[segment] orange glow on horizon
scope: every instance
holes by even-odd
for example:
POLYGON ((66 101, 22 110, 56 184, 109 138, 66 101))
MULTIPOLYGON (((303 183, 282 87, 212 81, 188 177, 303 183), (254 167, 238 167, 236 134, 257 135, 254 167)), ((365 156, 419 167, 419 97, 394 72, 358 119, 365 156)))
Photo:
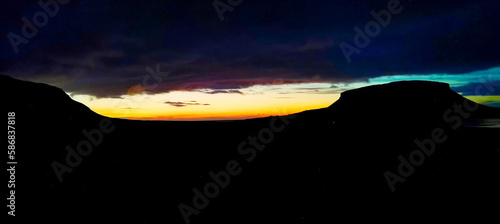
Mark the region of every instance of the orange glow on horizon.
POLYGON ((239 120, 263 117, 287 115, 308 110, 328 107, 340 97, 340 92, 329 92, 331 84, 317 83, 308 84, 256 86, 242 90, 238 93, 209 94, 196 91, 180 91, 156 94, 141 93, 141 89, 132 88, 129 92, 134 94, 123 95, 119 98, 98 98, 86 95, 73 95, 73 99, 86 105, 95 112, 107 117, 137 120, 181 120, 185 121, 206 120, 239 120))
POLYGON ((162 115, 158 112, 141 110, 140 112, 134 112, 107 108, 109 109, 94 109, 93 111, 104 116, 115 118, 118 118, 134 120, 155 120, 190 121, 215 120, 239 120, 256 118, 274 116, 280 116, 298 113, 303 111, 328 107, 332 102, 328 102, 321 104, 312 104, 308 105, 304 104, 288 105, 282 105, 278 107, 257 107, 259 106, 248 108, 234 108, 228 111, 212 111, 214 112, 204 111, 202 107, 196 111, 190 110, 189 112, 175 111, 162 115))

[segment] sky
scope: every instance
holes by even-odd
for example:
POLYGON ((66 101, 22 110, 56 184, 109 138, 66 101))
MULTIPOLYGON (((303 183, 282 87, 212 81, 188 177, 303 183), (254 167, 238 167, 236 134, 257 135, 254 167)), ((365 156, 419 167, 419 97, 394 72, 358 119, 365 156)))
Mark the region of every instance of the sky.
POLYGON ((276 1, 223 0, 141 1, 113 0, 21 0, 0 2, 0 73, 24 80, 46 83, 63 89, 68 95, 100 114, 112 117, 147 120, 206 120, 239 119, 287 114, 329 106, 339 98, 341 92, 369 85, 405 80, 429 80, 449 83, 453 90, 474 101, 500 108, 500 16, 500 4, 497 0, 485 1, 442 0, 438 1, 411 0, 345 1, 298 0, 276 1), (486 85, 489 91, 477 93, 477 85, 486 85))

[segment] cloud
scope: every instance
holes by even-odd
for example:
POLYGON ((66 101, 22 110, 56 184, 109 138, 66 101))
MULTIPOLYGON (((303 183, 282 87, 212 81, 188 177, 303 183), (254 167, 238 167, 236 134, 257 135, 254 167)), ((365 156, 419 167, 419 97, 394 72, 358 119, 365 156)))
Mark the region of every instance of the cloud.
POLYGON ((229 93, 244 94, 241 91, 237 90, 207 90, 209 91, 204 90, 200 90, 200 92, 208 94, 216 94, 225 93, 229 93))
POLYGON ((203 106, 207 106, 211 104, 205 104, 199 103, 196 101, 179 102, 177 102, 167 101, 163 103, 176 107, 194 106, 202 105, 203 106))
POLYGON ((469 83, 466 85, 456 87, 452 87, 453 90, 462 94, 463 95, 467 96, 484 95, 500 95, 500 81, 493 81, 495 82, 481 83, 469 83))
POLYGON ((22 46, 19 54, 12 53, 12 48, 6 36, 9 32, 20 33, 20 18, 24 15, 31 15, 40 8, 34 3, 9 3, 7 12, 1 15, 0 32, 0 73, 15 77, 55 85, 68 92, 103 97, 118 97, 122 95, 144 93, 152 94, 179 90, 194 91, 201 89, 211 89, 216 93, 221 90, 235 90, 256 85, 319 82, 354 82, 378 77, 405 74, 462 74, 494 67, 500 65, 500 43, 494 33, 500 26, 496 0, 474 1, 459 1, 445 0, 433 2, 425 1, 401 2, 404 8, 403 13, 392 16, 392 22, 381 30, 360 53, 352 56, 353 62, 348 65, 338 45, 343 42, 352 43, 355 35, 353 27, 362 26, 373 19, 369 11, 387 9, 387 1, 351 1, 345 2, 288 0, 285 5, 279 1, 254 2, 247 4, 226 22, 220 22, 211 4, 201 1, 163 1, 145 0, 138 4, 134 1, 90 0, 86 1, 71 1, 70 5, 62 6, 58 14, 50 20, 28 44, 22 46), (140 85, 147 74, 144 67, 161 64, 161 70, 170 73, 154 90, 145 91, 135 86, 140 85), (319 74, 321 78, 312 78, 319 74))
POLYGON ((302 46, 297 49, 299 51, 318 50, 323 50, 327 48, 331 48, 334 47, 334 42, 333 38, 329 37, 331 38, 324 38, 326 39, 318 38, 310 38, 308 39, 306 44, 302 46))

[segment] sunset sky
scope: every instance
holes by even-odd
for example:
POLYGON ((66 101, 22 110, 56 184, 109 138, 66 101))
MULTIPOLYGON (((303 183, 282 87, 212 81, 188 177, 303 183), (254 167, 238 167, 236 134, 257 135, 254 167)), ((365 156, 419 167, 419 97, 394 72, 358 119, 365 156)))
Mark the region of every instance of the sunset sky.
POLYGON ((75 100, 106 116, 133 119, 158 120, 205 120, 238 119, 287 114, 329 106, 338 99, 343 91, 370 85, 405 80, 429 80, 449 83, 453 90, 477 102, 500 108, 500 45, 498 41, 500 26, 498 1, 395 1, 323 1, 319 0, 259 1, 242 0, 241 4, 231 6, 226 0, 142 1, 92 0, 41 1, 57 3, 57 10, 51 5, 52 13, 32 38, 23 33, 26 26, 24 17, 33 22, 33 15, 45 9, 36 0, 18 2, 1 2, 0 7, 10 9, 0 15, 0 73, 25 80, 46 83, 61 88, 75 100), (356 44, 357 28, 363 31, 370 22, 377 22, 380 29, 363 48, 356 44), (400 12, 391 15, 391 20, 384 26, 371 14, 389 10, 388 2, 397 5, 400 12), (342 47, 345 43, 360 49, 347 59, 342 47), (214 2, 230 9, 221 14, 214 8, 214 2), (488 91, 477 93, 478 84, 486 84, 488 91), (13 37, 24 38, 25 42, 13 44, 13 37))

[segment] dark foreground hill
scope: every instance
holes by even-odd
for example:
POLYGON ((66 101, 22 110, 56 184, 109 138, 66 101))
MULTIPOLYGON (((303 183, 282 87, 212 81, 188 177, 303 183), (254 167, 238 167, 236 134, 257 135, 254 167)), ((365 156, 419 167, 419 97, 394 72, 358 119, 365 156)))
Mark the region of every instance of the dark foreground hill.
MULTIPOLYGON (((16 115, 16 219, 33 218, 42 222, 65 223, 103 220, 128 223, 259 223, 332 223, 345 220, 360 221, 399 221, 441 218, 451 219, 497 217, 499 209, 500 169, 500 128, 482 128, 477 125, 480 121, 500 119, 500 110, 469 102, 451 90, 447 84, 428 82, 401 82, 375 86, 344 92, 339 100, 327 108, 286 116, 226 122, 204 122, 132 121, 106 118, 96 114, 83 105, 73 101, 61 90, 47 85, 21 81, 0 75, 3 116, 12 110, 16 115)), ((5 146, 6 132, 1 137, 5 146)))

